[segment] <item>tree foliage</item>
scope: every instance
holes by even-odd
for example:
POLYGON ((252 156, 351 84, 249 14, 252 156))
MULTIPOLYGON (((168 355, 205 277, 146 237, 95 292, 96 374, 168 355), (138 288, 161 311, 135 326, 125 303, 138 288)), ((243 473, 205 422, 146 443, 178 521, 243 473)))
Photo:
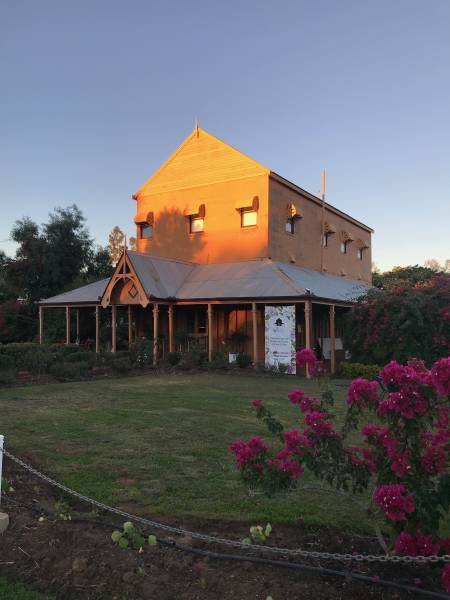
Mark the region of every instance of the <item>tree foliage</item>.
POLYGON ((0 253, 0 342, 32 340, 35 336, 37 328, 37 311, 36 302, 40 300, 107 276, 111 275, 111 264, 107 249, 95 246, 86 226, 84 216, 75 204, 66 208, 57 207, 50 215, 47 222, 40 226, 29 218, 25 217, 15 222, 10 236, 18 245, 15 257, 9 258, 0 253))

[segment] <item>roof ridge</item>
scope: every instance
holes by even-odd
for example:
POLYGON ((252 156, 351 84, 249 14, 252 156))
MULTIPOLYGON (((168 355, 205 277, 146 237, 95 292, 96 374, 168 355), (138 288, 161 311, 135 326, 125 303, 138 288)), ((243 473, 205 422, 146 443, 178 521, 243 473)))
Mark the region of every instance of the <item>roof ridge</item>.
POLYGON ((307 289, 303 288, 302 290, 298 288, 293 281, 285 271, 270 259, 267 259, 272 269, 277 272, 277 274, 281 275, 282 279, 299 295, 305 295, 307 289))

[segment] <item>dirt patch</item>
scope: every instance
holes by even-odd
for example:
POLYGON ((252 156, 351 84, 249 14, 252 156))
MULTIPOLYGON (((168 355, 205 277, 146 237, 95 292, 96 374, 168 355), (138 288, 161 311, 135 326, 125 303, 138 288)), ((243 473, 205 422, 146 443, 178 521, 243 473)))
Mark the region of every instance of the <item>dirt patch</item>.
MULTIPOLYGON (((94 514, 89 506, 71 501, 18 468, 6 458, 4 475, 13 486, 15 492, 7 493, 3 507, 10 515, 11 525, 0 539, 0 574, 63 600, 207 600, 264 600, 270 595, 275 600, 322 600, 371 598, 381 600, 415 598, 415 593, 380 587, 343 578, 287 569, 268 565, 211 558, 191 554, 166 545, 145 548, 143 553, 130 549, 123 550, 111 541, 111 530, 121 527, 123 521, 110 514, 94 514)), ((268 543, 276 546, 297 547, 318 551, 381 554, 377 542, 373 539, 328 529, 312 529, 300 524, 296 527, 275 526, 268 543)), ((420 578, 424 587, 440 591, 440 568, 435 566, 406 566, 363 563, 346 564, 330 561, 319 566, 394 581, 399 584, 414 585, 414 578, 420 578)), ((169 518, 160 520, 188 529, 237 540, 247 536, 249 524, 211 522, 185 519, 181 522, 169 518)), ((169 537, 161 531, 152 531, 164 541, 190 546, 199 551, 206 550, 221 553, 240 554, 232 548, 207 545, 185 538, 169 537)), ((287 560, 273 555, 261 554, 260 558, 287 560)), ((311 567, 320 563, 308 561, 311 567)))

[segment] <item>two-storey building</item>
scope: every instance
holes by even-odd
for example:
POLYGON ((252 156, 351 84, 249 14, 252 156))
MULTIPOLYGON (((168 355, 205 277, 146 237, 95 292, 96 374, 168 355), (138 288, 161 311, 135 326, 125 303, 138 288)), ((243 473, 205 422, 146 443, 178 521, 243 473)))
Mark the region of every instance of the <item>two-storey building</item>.
POLYGON ((266 353, 264 318, 264 306, 295 306, 296 345, 310 347, 318 344, 334 370, 337 353, 342 352, 340 317, 371 282, 371 228, 299 187, 201 129, 197 127, 150 179, 133 195, 136 205, 137 253, 125 250, 110 278, 40 302, 40 339, 43 340, 43 310, 52 307, 66 307, 66 342, 83 337, 79 324, 79 310, 83 308, 95 314, 96 350, 100 350, 99 331, 104 310, 111 310, 111 349, 117 349, 117 318, 125 312, 128 320, 128 341, 148 336, 153 342, 155 360, 191 340, 204 345, 210 359, 214 351, 231 351, 232 340, 240 339, 240 349, 252 355, 254 363, 264 362, 266 353), (72 329, 72 308, 76 315, 74 333, 72 329))

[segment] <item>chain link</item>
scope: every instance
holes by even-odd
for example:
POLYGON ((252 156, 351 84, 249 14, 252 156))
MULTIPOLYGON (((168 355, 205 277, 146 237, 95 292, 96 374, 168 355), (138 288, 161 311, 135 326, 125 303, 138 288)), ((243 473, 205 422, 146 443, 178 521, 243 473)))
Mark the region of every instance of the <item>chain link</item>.
POLYGON ((104 510, 145 526, 202 541, 246 550, 251 550, 308 559, 315 559, 358 562, 425 563, 450 562, 450 555, 434 556, 408 556, 335 553, 311 551, 300 549, 294 549, 254 544, 245 544, 241 542, 191 531, 161 523, 135 515, 86 496, 54 480, 26 463, 3 448, 3 454, 27 471, 51 485, 78 499, 104 510))

